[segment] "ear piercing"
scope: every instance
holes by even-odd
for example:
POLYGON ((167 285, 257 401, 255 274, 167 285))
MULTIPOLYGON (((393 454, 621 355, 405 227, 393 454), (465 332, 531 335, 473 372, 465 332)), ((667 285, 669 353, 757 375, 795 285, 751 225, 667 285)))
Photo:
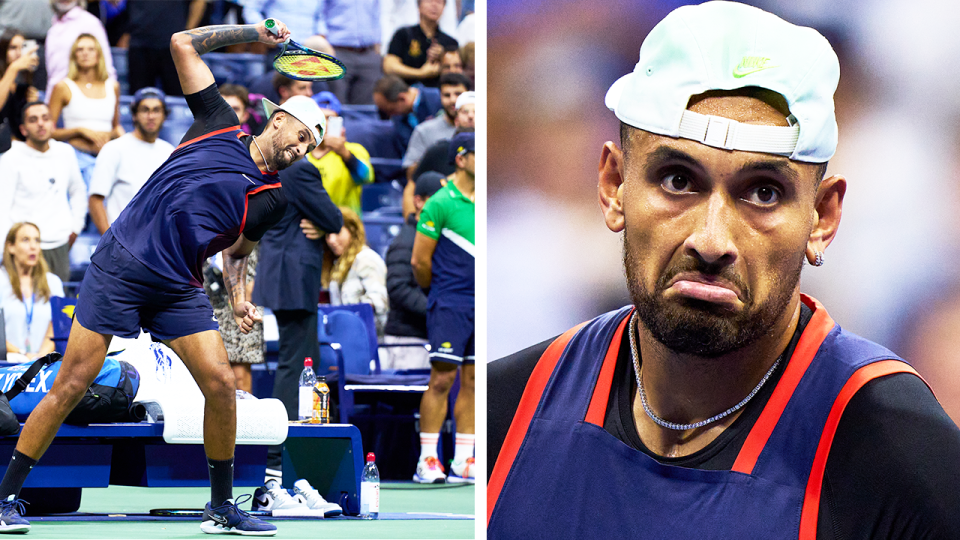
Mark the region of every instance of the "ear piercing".
POLYGON ((813 263, 813 266, 818 267, 822 266, 824 264, 824 260, 823 253, 820 251, 815 251, 815 259, 813 263))

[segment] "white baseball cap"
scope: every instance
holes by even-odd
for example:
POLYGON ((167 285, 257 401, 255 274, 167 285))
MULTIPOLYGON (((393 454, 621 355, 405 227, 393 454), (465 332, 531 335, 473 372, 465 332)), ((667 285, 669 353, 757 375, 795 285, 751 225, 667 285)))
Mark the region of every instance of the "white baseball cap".
POLYGON ((315 101, 309 97, 297 95, 291 97, 284 102, 282 106, 274 103, 266 98, 262 99, 264 109, 268 119, 273 113, 277 109, 287 112, 308 127, 313 135, 318 146, 321 142, 326 130, 326 121, 325 116, 315 101))
POLYGON ((814 29, 795 25, 760 9, 738 3, 720 0, 675 9, 653 28, 641 45, 639 59, 633 72, 622 77, 611 86, 606 95, 605 104, 622 122, 645 131, 667 136, 691 139, 714 147, 782 155, 798 161, 820 163, 828 161, 835 153, 838 137, 833 98, 839 79, 839 61, 828 41, 814 29), (788 127, 753 125, 711 115, 703 115, 687 110, 689 98, 710 90, 730 90, 758 86, 784 96, 789 108, 788 127))
POLYGON ((459 111, 462 106, 466 104, 475 104, 476 100, 476 93, 473 91, 465 91, 459 95, 455 103, 455 110, 459 111))

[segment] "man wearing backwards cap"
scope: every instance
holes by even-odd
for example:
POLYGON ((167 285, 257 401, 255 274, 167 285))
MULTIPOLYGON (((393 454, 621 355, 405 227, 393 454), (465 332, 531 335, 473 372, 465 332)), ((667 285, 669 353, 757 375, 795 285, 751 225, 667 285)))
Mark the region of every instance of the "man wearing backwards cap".
POLYGON ((280 108, 269 102, 265 105, 270 118, 259 137, 245 136, 239 129, 237 116, 218 92, 213 75, 199 56, 220 46, 257 41, 276 46, 290 35, 285 25, 278 23, 276 36, 262 24, 206 27, 173 34, 170 47, 184 94, 196 120, 170 158, 149 179, 101 239, 82 284, 61 375, 27 421, 0 486, 0 532, 26 532, 30 524, 19 515, 23 507, 17 498, 29 471, 50 444, 62 422, 100 370, 112 336, 136 337, 142 328, 171 347, 186 364, 204 395, 204 444, 211 479, 212 497, 205 510, 201 531, 214 534, 274 535, 277 528, 241 512, 233 500, 232 489, 236 418, 235 382, 209 301, 202 287, 201 267, 205 259, 223 249, 225 281, 238 325, 246 333, 261 315, 245 296, 246 257, 264 233, 284 215, 286 202, 277 173, 299 159, 321 141, 325 124, 321 111, 309 97, 291 98, 280 108))
POLYGON ((633 305, 601 316, 563 335, 489 365, 489 435, 493 468, 488 487, 489 538, 619 538, 625 530, 645 538, 949 538, 960 529, 960 433, 917 374, 891 351, 840 329, 818 302, 798 291, 803 261, 819 267, 838 228, 847 180, 840 176, 822 177, 838 141, 832 96, 839 78, 838 59, 827 41, 813 29, 797 27, 758 9, 730 2, 712 2, 676 9, 652 30, 642 45, 636 70, 612 84, 605 102, 621 121, 620 147, 607 141, 599 159, 599 200, 607 227, 623 234, 624 267, 633 305))

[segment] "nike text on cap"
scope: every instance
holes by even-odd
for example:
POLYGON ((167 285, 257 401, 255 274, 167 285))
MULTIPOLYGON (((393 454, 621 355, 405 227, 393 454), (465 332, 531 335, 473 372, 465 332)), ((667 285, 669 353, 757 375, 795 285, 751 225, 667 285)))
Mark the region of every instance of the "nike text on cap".
POLYGON ((794 25, 760 9, 730 1, 711 1, 700 5, 679 7, 654 27, 643 42, 635 70, 616 81, 606 93, 605 104, 623 123, 652 133, 695 140, 714 147, 782 155, 798 161, 820 163, 828 161, 835 153, 838 137, 833 98, 839 79, 839 61, 828 41, 814 29, 794 25), (759 86, 784 96, 790 111, 790 127, 750 125, 711 115, 703 115, 686 110, 690 97, 712 90, 730 90, 759 86))
POLYGON ((320 108, 314 100, 305 96, 293 96, 284 102, 283 105, 278 105, 266 98, 262 99, 264 110, 268 119, 277 108, 288 113, 297 119, 309 128, 318 146, 321 142, 326 130, 326 122, 325 117, 320 108))

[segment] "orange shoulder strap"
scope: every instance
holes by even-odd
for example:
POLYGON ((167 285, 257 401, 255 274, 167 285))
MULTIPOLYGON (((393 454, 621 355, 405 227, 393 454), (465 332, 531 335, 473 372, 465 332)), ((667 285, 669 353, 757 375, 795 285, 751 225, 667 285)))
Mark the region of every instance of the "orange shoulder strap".
POLYGON ((540 400, 544 389, 552 374, 560 357, 570 340, 586 322, 584 322, 566 332, 550 344, 539 360, 528 381, 498 457, 487 486, 487 519, 488 523, 505 481, 519 450, 540 400))

